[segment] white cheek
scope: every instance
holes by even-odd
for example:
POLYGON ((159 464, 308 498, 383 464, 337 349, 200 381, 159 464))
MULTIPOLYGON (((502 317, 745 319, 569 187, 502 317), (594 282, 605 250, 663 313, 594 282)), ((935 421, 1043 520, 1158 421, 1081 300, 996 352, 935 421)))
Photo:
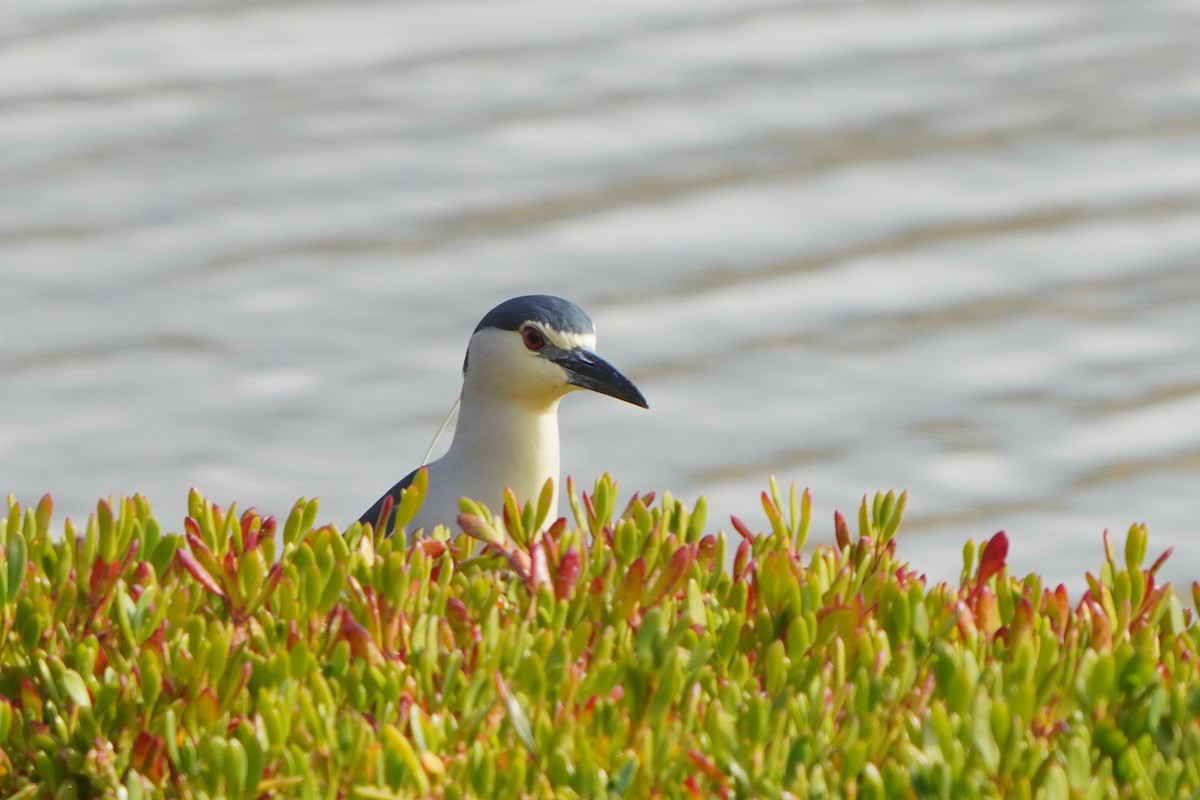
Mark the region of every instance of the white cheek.
POLYGON ((529 372, 536 382, 544 386, 554 386, 565 384, 567 379, 565 371, 562 367, 543 357, 535 356, 534 363, 529 372))
POLYGON ((561 367, 525 346, 520 335, 516 332, 488 329, 476 333, 472 338, 468 360, 467 383, 476 387, 475 391, 487 394, 530 397, 540 401, 547 396, 560 396, 567 384, 567 375, 561 367))

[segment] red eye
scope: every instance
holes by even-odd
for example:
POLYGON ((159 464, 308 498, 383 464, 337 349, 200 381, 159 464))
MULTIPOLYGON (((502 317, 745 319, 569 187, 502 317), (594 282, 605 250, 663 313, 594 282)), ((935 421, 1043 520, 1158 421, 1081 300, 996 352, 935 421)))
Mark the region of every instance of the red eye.
POLYGON ((542 349, 546 343, 545 337, 541 331, 531 326, 527 326, 522 331, 522 335, 524 343, 528 349, 537 351, 542 349))

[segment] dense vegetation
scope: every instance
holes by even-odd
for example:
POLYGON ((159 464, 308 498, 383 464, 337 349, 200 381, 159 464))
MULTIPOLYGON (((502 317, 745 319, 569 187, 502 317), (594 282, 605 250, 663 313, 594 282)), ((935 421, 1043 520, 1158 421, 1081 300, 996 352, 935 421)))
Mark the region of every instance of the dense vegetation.
MULTIPOLYGON (((500 515, 466 502, 459 532, 414 542, 375 536, 369 527, 315 527, 317 502, 299 501, 281 528, 252 510, 222 509, 193 492, 183 534, 165 534, 141 496, 100 504, 83 529, 52 530, 50 498, 24 510, 11 497, 0 538, 0 793, 14 797, 519 797, 1176 798, 1200 795, 1200 627, 1172 589, 1154 579, 1162 559, 1145 569, 1146 531, 1131 528, 1121 558, 1105 536, 1105 556, 1083 597, 1007 574, 1005 534, 966 548, 960 583, 934 585, 894 555, 905 495, 881 494, 860 507, 856 532, 837 515, 832 546, 803 549, 810 525, 809 497, 763 493, 768 530, 757 534, 735 519, 733 536, 706 533, 705 504, 634 495, 618 510, 616 485, 602 478, 589 496, 568 489, 575 524, 547 521, 548 494, 537 508, 508 504, 500 515)), ((411 519, 424 489, 421 479, 397 508, 400 522, 411 519)))

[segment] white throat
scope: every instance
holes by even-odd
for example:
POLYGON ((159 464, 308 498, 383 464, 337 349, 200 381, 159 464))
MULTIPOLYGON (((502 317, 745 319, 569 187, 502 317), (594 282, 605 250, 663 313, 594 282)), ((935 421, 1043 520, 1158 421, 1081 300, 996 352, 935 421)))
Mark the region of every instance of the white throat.
POLYGON ((471 390, 469 384, 464 390, 453 439, 447 452, 429 465, 430 475, 429 492, 420 512, 409 526, 409 531, 424 527, 428 532, 439 523, 456 530, 459 498, 465 496, 484 504, 494 513, 502 513, 504 488, 511 487, 519 503, 536 502, 547 477, 554 480, 555 494, 550 509, 556 514, 560 463, 559 438, 557 413, 560 395, 535 403, 525 398, 488 396, 471 390))

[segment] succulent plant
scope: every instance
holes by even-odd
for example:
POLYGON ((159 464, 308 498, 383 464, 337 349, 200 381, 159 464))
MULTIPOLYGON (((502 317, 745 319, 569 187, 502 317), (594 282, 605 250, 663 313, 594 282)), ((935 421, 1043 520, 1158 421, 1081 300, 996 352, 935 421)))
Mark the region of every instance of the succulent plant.
MULTIPOLYGON (((0 794, 22 798, 120 797, 267 798, 527 797, 1174 798, 1200 795, 1200 625, 1171 588, 1155 579, 1163 557, 1145 569, 1146 530, 1132 527, 1120 560, 1106 534, 1103 560, 1081 598, 1008 573, 1005 533, 966 547, 959 584, 931 583, 896 555, 895 538, 907 497, 888 492, 862 501, 855 531, 839 512, 828 545, 804 546, 812 523, 809 493, 764 491, 765 533, 733 519, 734 538, 707 532, 706 503, 635 494, 618 509, 618 487, 606 476, 584 495, 567 485, 573 520, 549 520, 549 486, 538 502, 521 507, 511 495, 497 512, 464 500, 457 533, 441 529, 423 539, 386 538, 365 526, 319 526, 316 500, 298 500, 282 526, 252 509, 222 508, 192 491, 183 533, 164 533, 142 496, 100 502, 84 527, 52 531, 50 496, 31 509, 9 498, 7 519, 0 519, 0 794)), ((426 486, 420 478, 398 506, 397 528, 414 515, 426 486)))

